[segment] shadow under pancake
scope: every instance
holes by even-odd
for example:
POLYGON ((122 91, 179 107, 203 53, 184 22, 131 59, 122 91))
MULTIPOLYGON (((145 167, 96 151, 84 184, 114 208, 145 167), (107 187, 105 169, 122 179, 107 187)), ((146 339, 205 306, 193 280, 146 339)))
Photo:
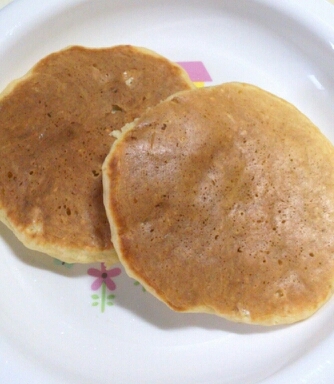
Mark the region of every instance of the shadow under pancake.
POLYGON ((121 264, 115 265, 122 268, 122 272, 117 281, 117 297, 115 300, 115 304, 159 329, 164 330, 194 328, 198 328, 210 330, 216 330, 230 333, 243 334, 260 334, 274 332, 292 325, 266 326, 252 325, 233 322, 212 314, 200 313, 186 313, 176 312, 172 310, 166 305, 151 294, 143 289, 136 281, 128 277, 121 264))
MULTIPOLYGON (((151 294, 147 292, 138 284, 133 279, 129 278, 120 263, 111 266, 121 268, 122 272, 120 276, 115 279, 117 286, 115 304, 139 318, 159 329, 164 330, 195 328, 220 331, 238 334, 260 334, 274 332, 290 325, 272 326, 268 327, 264 326, 252 325, 232 322, 218 316, 204 313, 182 313, 176 312, 170 309, 162 302, 157 299, 151 294)), ((63 276, 77 278, 87 276, 87 269, 95 264, 74 264, 73 267, 65 268, 63 263, 43 253, 31 250, 25 247, 7 227, 2 223, 0 223, 0 239, 9 247, 10 251, 6 256, 8 258, 15 258, 21 262, 28 266, 47 271, 63 276)))
POLYGON ((46 270, 63 276, 72 277, 79 277, 83 276, 87 274, 87 265, 81 264, 83 265, 75 264, 75 268, 67 268, 61 267, 65 264, 52 257, 44 253, 32 250, 24 246, 16 237, 13 232, 2 223, 0 223, 0 242, 1 240, 9 247, 10 251, 5 257, 11 258, 9 257, 15 258, 28 266, 34 267, 42 270, 46 270))

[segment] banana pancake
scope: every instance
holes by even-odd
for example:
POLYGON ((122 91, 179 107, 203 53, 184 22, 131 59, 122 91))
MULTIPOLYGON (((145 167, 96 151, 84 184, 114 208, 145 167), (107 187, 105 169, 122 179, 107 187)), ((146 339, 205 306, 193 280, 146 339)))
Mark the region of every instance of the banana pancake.
POLYGON ((2 93, 0 99, 0 218, 27 247, 44 252, 66 262, 85 262, 104 261, 110 264, 118 260, 110 239, 110 230, 103 203, 101 167, 114 139, 110 133, 136 118, 147 108, 156 104, 175 92, 194 87, 184 70, 157 54, 144 48, 129 46, 117 46, 110 48, 93 49, 77 46, 72 46, 43 58, 22 78, 10 84, 2 93))
POLYGON ((304 319, 312 314, 332 296, 334 281, 334 148, 313 123, 291 104, 255 86, 239 83, 229 83, 218 86, 181 92, 149 110, 134 122, 124 127, 103 165, 104 202, 111 227, 112 239, 120 260, 124 265, 128 274, 136 279, 149 291, 176 311, 213 313, 233 321, 266 325, 290 323, 304 319))

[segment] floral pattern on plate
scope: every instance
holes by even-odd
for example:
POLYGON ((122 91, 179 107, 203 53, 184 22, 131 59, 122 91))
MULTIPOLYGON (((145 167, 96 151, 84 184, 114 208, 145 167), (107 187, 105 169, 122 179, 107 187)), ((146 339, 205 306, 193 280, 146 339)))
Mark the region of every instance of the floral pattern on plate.
POLYGON ((112 306, 115 295, 113 294, 107 294, 107 291, 116 291, 116 284, 112 278, 121 275, 121 269, 117 267, 108 270, 103 262, 102 264, 101 262, 100 269, 94 268, 89 268, 87 272, 89 275, 95 277, 95 279, 91 285, 91 289, 94 291, 99 291, 99 295, 98 293, 93 294, 91 297, 93 300, 92 306, 99 306, 101 312, 104 313, 106 306, 112 306))

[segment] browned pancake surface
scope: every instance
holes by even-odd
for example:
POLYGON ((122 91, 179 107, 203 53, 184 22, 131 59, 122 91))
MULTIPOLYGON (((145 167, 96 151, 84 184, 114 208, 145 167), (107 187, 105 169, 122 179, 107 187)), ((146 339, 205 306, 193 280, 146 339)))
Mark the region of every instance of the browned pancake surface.
POLYGON ((182 92, 148 111, 134 124, 128 125, 115 143, 103 166, 104 200, 111 226, 113 242, 121 260, 129 274, 141 282, 146 288, 172 308, 179 311, 196 311, 214 313, 235 321, 270 325, 298 321, 311 315, 332 295, 334 275, 334 150, 332 145, 306 117, 289 103, 253 86, 235 82, 214 87, 182 92))
POLYGON ((42 251, 68 262, 113 261, 117 260, 110 238, 110 231, 102 200, 101 165, 114 140, 110 133, 137 117, 150 106, 154 105, 177 91, 193 88, 191 83, 184 71, 164 58, 148 50, 130 46, 118 46, 111 48, 95 49, 73 46, 45 57, 23 78, 12 84, 4 91, 0 100, 0 217, 28 247, 42 251))

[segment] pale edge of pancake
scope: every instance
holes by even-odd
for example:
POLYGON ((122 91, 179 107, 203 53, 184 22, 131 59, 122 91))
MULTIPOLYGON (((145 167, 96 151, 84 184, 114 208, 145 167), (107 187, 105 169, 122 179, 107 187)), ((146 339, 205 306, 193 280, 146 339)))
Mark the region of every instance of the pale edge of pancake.
MULTIPOLYGON (((184 68, 177 63, 170 60, 156 52, 150 49, 140 46, 132 46, 140 52, 147 55, 166 60, 170 63, 169 64, 179 69, 181 75, 183 80, 188 84, 191 89, 195 89, 197 88, 191 80, 188 74, 184 68)), ((175 95, 170 95, 167 99, 174 96, 175 95)), ((185 91, 181 91, 179 92, 183 92, 185 91)))
MULTIPOLYGON (((117 146, 122 142, 122 138, 129 132, 135 129, 137 124, 136 124, 140 117, 131 122, 125 125, 121 130, 117 130, 113 131, 113 134, 116 138, 112 146, 110 151, 102 165, 102 172, 103 194, 103 200, 106 211, 107 218, 109 222, 111 231, 111 239, 117 254, 119 260, 123 266, 128 276, 136 280, 150 293, 154 296, 160 301, 166 304, 157 294, 155 290, 145 283, 140 277, 136 275, 126 261, 122 256, 122 250, 120 240, 120 235, 118 231, 116 220, 111 212, 109 201, 110 191, 110 186, 112 182, 109 172, 109 163, 114 153, 117 149, 117 146)), ((173 95, 164 100, 167 101, 175 95, 173 95)), ((169 308, 173 309, 172 307, 169 308)))
POLYGON ((40 244, 31 241, 31 236, 26 236, 24 231, 19 231, 13 227, 4 212, 0 206, 0 221, 7 226, 7 228, 11 230, 18 240, 26 247, 31 250, 43 253, 67 263, 80 263, 84 264, 96 262, 105 262, 106 265, 110 266, 118 262, 118 257, 116 252, 113 248, 105 250, 93 251, 88 249, 78 248, 79 249, 71 248, 67 248, 65 251, 63 247, 58 247, 54 244, 51 248, 44 244, 40 244))
MULTIPOLYGON (((108 220, 110 225, 112 241, 120 261, 129 277, 136 280, 151 294, 175 312, 190 313, 199 313, 213 314, 217 316, 233 322, 259 326, 279 326, 291 324, 307 319, 317 312, 333 296, 333 291, 329 292, 327 297, 316 306, 313 310, 307 309, 299 313, 298 318, 294 315, 286 315, 283 320, 281 316, 266 318, 260 321, 254 321, 246 312, 243 316, 240 312, 238 317, 227 314, 218 313, 211 307, 203 305, 197 306, 184 310, 178 310, 160 297, 154 289, 143 280, 140 276, 135 273, 131 267, 122 256, 122 249, 116 221, 111 211, 109 203, 110 187, 111 180, 108 170, 110 161, 124 137, 132 131, 136 129, 137 123, 142 117, 138 117, 132 122, 125 125, 121 130, 113 131, 112 134, 116 139, 102 166, 103 196, 104 203, 108 220)), ((180 94, 186 93, 189 91, 180 91, 162 101, 161 103, 167 102, 180 94)), ((267 91, 267 92, 283 102, 292 105, 286 100, 267 91)), ((254 86, 246 83, 238 83, 241 84, 254 86)), ((330 143, 329 139, 324 136, 326 140, 330 143)), ((319 132, 320 128, 316 127, 319 132)), ((216 86, 210 86, 209 88, 216 86)), ((299 111, 301 113, 306 117, 303 113, 299 111)), ((150 107, 150 109, 155 107, 150 107)))

